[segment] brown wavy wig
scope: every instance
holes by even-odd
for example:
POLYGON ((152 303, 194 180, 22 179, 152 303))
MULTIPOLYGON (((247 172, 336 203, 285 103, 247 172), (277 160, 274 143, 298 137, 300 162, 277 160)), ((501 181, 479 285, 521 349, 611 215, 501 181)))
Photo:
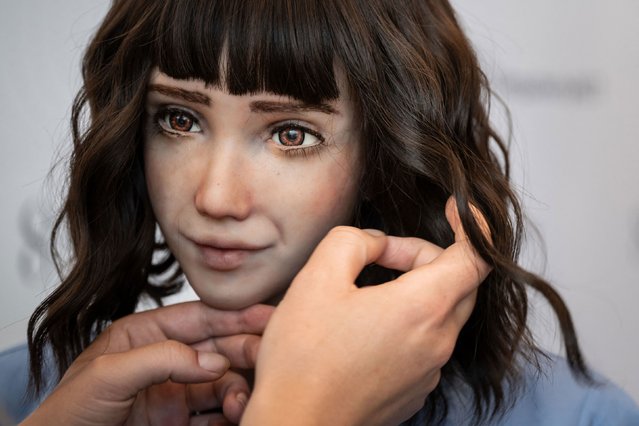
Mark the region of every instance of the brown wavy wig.
MULTIPOLYGON (((158 301, 180 288, 180 272, 174 258, 156 240, 156 223, 146 191, 142 152, 144 105, 150 73, 156 67, 176 79, 199 79, 238 95, 266 91, 313 103, 340 97, 335 69, 343 71, 360 120, 365 165, 354 225, 380 228, 389 234, 420 237, 446 247, 454 239, 443 212, 448 196, 456 197, 462 222, 473 244, 494 269, 479 290, 476 307, 460 335, 450 362, 443 369, 441 383, 424 404, 431 421, 446 415, 446 386, 459 379, 470 387, 478 420, 500 414, 510 403, 504 390, 517 388, 522 359, 537 365, 540 353, 527 326, 527 286, 541 293, 556 312, 563 336, 569 364, 577 376, 588 378, 568 310, 558 294, 544 281, 516 265, 522 236, 522 212, 508 180, 508 149, 488 122, 490 90, 474 54, 447 0, 163 0, 115 0, 82 59, 84 86, 75 99, 72 117, 73 143, 67 195, 52 234, 52 250, 63 282, 35 311, 28 326, 32 379, 36 389, 42 385, 45 348, 51 347, 58 372, 64 372, 71 362, 111 321, 133 312, 140 297, 146 293, 158 301), (468 206, 477 205, 489 223, 493 244, 487 243, 468 206), (71 257, 64 262, 55 247, 61 231, 68 231, 72 248, 71 257), (168 254, 158 260, 158 250, 168 254)), ((371 267, 359 279, 366 284, 392 279, 395 272, 371 267)))

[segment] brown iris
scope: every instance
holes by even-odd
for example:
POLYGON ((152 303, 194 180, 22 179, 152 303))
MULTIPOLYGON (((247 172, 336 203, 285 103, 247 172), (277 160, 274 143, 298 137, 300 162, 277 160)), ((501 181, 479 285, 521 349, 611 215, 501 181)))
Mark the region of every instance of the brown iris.
POLYGON ((305 134, 302 130, 290 127, 280 130, 278 133, 279 142, 285 146, 299 146, 303 144, 305 138, 305 134))
POLYGON ((179 111, 170 111, 169 114, 168 119, 171 129, 181 132, 189 132, 192 128, 194 123, 194 119, 189 115, 179 111))

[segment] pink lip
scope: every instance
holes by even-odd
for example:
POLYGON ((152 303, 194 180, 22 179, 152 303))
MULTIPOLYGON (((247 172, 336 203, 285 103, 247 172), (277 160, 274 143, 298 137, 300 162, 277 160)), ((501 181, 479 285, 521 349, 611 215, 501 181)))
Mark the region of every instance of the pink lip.
POLYGON ((200 253, 203 262, 211 269, 221 271, 230 271, 239 268, 244 262, 248 256, 267 248, 265 247, 260 247, 240 242, 230 242, 214 241, 200 242, 194 241, 200 253))
POLYGON ((222 271, 229 271, 238 268, 244 261, 251 251, 238 249, 222 249, 209 246, 204 246, 198 245, 202 258, 205 264, 212 269, 222 271))

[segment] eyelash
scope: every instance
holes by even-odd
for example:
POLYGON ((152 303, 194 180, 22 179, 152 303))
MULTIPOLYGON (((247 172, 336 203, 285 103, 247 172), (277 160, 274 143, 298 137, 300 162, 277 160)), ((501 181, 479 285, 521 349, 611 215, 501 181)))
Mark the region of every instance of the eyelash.
POLYGON ((172 129, 166 127, 162 124, 169 114, 176 113, 187 117, 194 123, 192 124, 200 127, 199 120, 194 114, 187 110, 181 108, 171 107, 165 107, 160 109, 154 114, 153 123, 156 130, 170 137, 186 137, 194 133, 201 133, 199 132, 187 131, 185 132, 172 129))
POLYGON ((323 147, 325 142, 325 138, 322 134, 296 122, 293 121, 281 123, 270 129, 270 139, 273 140, 273 136, 278 133, 285 130, 292 129, 297 130, 317 138, 318 142, 315 144, 307 146, 292 146, 288 147, 281 145, 274 141, 274 143, 284 148, 279 148, 286 156, 297 156, 302 155, 307 158, 310 155, 318 153, 323 147))
MULTIPOLYGON (((160 109, 154 114, 153 123, 157 132, 176 138, 187 137, 192 134, 201 132, 200 120, 196 116, 195 114, 185 109, 174 107, 165 107, 160 109), (183 132, 165 127, 162 123, 167 119, 167 114, 177 113, 186 116, 192 121, 194 125, 199 127, 200 131, 189 131, 183 132)), ((292 121, 278 124, 270 129, 269 134, 269 139, 272 140, 274 135, 284 130, 291 129, 297 130, 310 135, 318 139, 318 143, 308 146, 292 146, 288 147, 281 145, 274 141, 275 144, 284 148, 279 148, 286 156, 295 157, 300 156, 309 157, 319 152, 323 147, 325 142, 325 138, 322 134, 296 122, 292 121)))

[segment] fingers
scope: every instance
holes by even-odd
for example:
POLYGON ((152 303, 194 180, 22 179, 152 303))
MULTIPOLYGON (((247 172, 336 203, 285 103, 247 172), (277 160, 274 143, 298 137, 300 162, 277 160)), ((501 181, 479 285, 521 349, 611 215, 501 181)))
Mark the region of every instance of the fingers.
MULTIPOLYGON (((432 266, 438 269, 439 276, 447 276, 452 279, 459 279, 461 292, 459 300, 471 294, 486 277, 492 268, 479 255, 471 244, 462 225, 457 204, 454 197, 449 197, 446 206, 446 216, 455 235, 455 242, 449 247, 434 261, 432 266)), ((489 226, 482 213, 474 205, 469 206, 482 232, 487 239, 491 241, 489 226)))
POLYGON ((187 386, 187 406, 193 412, 208 412, 217 409, 221 407, 225 417, 234 424, 238 424, 248 401, 248 396, 250 392, 249 386, 247 380, 239 373, 232 371, 228 371, 222 378, 212 383, 200 384, 196 384, 187 386))
POLYGON ((212 308, 200 302, 188 302, 154 310, 142 313, 148 315, 148 318, 138 318, 137 322, 152 321, 162 332, 164 338, 179 340, 185 343, 193 343, 207 338, 211 336, 221 336, 245 333, 258 334, 262 333, 274 308, 266 305, 255 305, 240 311, 223 311, 212 308))
POLYGON ((388 238, 379 231, 365 231, 352 227, 340 226, 332 229, 319 244, 302 270, 293 283, 320 283, 323 288, 333 285, 342 285, 346 283, 352 284, 365 266, 375 261, 382 254, 388 238))
POLYGON ((414 297, 425 302, 432 303, 433 297, 445 303, 445 307, 452 307, 475 292, 490 270, 488 266, 466 242, 460 242, 452 245, 443 251, 441 255, 429 264, 410 271, 397 278, 394 282, 401 283, 401 289, 397 291, 407 292, 410 297, 414 297))
MULTIPOLYGON (((460 242, 468 239, 462 225, 456 200, 453 196, 448 198, 445 208, 445 215, 455 235, 455 241, 460 242)), ((479 209, 470 203, 470 209, 484 236, 491 242, 491 237, 490 228, 485 218, 479 209)))
POLYGON ((173 305, 127 316, 117 321, 109 328, 107 333, 103 333, 83 355, 90 358, 106 352, 121 352, 129 349, 167 340, 175 340, 188 344, 193 344, 208 339, 213 336, 226 336, 240 334, 261 334, 275 308, 264 305, 255 305, 240 311, 223 311, 211 308, 198 301, 173 305))
POLYGON ((180 383, 196 383, 217 380, 228 370, 229 361, 221 355, 215 353, 197 352, 186 345, 175 341, 166 341, 132 349, 126 352, 108 354, 100 356, 88 363, 86 367, 90 372, 81 376, 92 383, 85 383, 86 386, 98 387, 104 394, 123 399, 132 398, 140 391, 155 384, 163 383, 169 380, 180 383))
POLYGON ((490 271, 490 267, 476 252, 468 241, 461 241, 453 244, 442 252, 442 253, 422 270, 419 268, 402 275, 402 280, 410 280, 413 276, 417 276, 414 280, 419 280, 418 276, 427 271, 429 282, 432 282, 435 287, 445 291, 455 290, 453 301, 456 303, 463 298, 473 292, 486 277, 490 271))
POLYGON ((253 335, 237 335, 218 338, 214 338, 204 341, 192 346, 193 349, 206 352, 215 352, 226 357, 234 368, 247 369, 252 369, 255 367, 261 336, 253 335))
MULTIPOLYGON (((145 398, 144 413, 148 419, 148 423, 154 425, 173 424, 182 423, 180 420, 189 418, 190 414, 189 408, 185 403, 184 389, 185 385, 169 381, 149 388, 137 398, 145 398)), ((130 424, 142 423, 141 419, 138 419, 130 424)))
POLYGON ((226 418, 238 425, 248 402, 249 388, 248 384, 245 378, 236 372, 230 371, 224 377, 215 383, 217 393, 217 398, 222 401, 223 412, 226 418))
POLYGON ((234 426, 235 424, 226 419, 224 415, 219 413, 211 413, 202 415, 194 416, 190 418, 189 426, 234 426))
POLYGON ((427 264, 431 262, 443 252, 442 248, 425 240, 417 238, 403 238, 388 236, 387 243, 383 252, 375 262, 379 265, 384 267, 401 271, 408 271, 427 264))
MULTIPOLYGON (((455 235, 455 242, 445 250, 439 249, 424 241, 413 242, 409 249, 404 252, 404 261, 411 257, 407 253, 414 253, 418 260, 412 264, 413 269, 396 279, 409 287, 415 287, 411 292, 423 298, 431 298, 436 294, 441 299, 446 299, 450 306, 458 305, 462 300, 472 300, 471 306, 474 302, 474 293, 491 270, 490 266, 482 259, 473 247, 468 239, 461 222, 455 199, 451 196, 446 205, 446 216, 455 235), (428 292, 424 287, 424 283, 428 283, 428 292)), ((471 205, 471 209, 484 234, 490 239, 489 229, 485 219, 478 209, 471 205)), ((462 308, 464 315, 469 311, 462 308)))

